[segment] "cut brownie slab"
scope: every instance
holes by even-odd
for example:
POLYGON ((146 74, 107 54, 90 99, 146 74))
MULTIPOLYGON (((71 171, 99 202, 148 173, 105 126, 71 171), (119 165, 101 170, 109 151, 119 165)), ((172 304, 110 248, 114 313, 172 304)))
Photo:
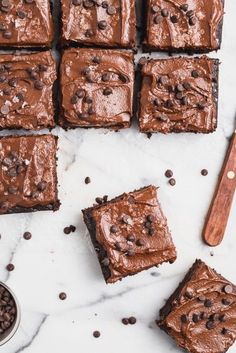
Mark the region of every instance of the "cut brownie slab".
POLYGON ((169 51, 172 52, 178 51, 207 52, 219 49, 221 44, 222 30, 224 10, 224 0, 209 0, 205 1, 193 0, 180 0, 176 1, 156 0, 147 0, 147 13, 146 38, 144 42, 144 47, 149 50, 169 51))
POLYGON ((0 0, 0 47, 8 48, 17 47, 23 48, 32 47, 50 47, 53 39, 53 23, 51 13, 51 4, 50 0, 0 0))
POLYGON ((182 282, 160 311, 160 319, 158 323, 161 329, 165 331, 176 341, 177 345, 191 353, 222 353, 226 352, 236 339, 236 286, 231 283, 201 261, 197 260, 187 274, 182 282))
POLYGON ((28 212, 43 210, 58 210, 59 204, 57 193, 56 155, 57 145, 57 138, 52 135, 40 135, 36 136, 12 136, 0 138, 0 214, 28 212))
POLYGON ((62 112, 60 122, 65 128, 69 127, 73 128, 78 127, 102 127, 117 130, 124 128, 130 127, 133 107, 134 64, 133 61, 134 57, 132 52, 127 52, 115 50, 83 49, 72 48, 65 51, 62 58, 60 73, 62 100, 62 112))
POLYGON ((70 42, 84 45, 108 47, 131 48, 135 47, 136 25, 135 0, 120 0, 100 1, 88 0, 90 1, 74 0, 61 0, 62 16, 62 27, 61 31, 62 43, 70 43, 70 42))
MULTIPOLYGON (((84 220, 87 226, 103 272, 104 277, 107 283, 113 283, 129 275, 133 275, 141 271, 160 264, 164 262, 174 262, 176 258, 176 250, 174 245, 167 225, 167 221, 161 209, 157 196, 157 189, 153 186, 148 186, 136 191, 124 194, 110 201, 105 200, 102 204, 83 210, 84 220)), ((101 203, 104 200, 96 200, 101 203)))
POLYGON ((140 97, 139 122, 141 132, 159 132, 163 133, 180 132, 211 133, 216 129, 217 123, 218 93, 218 71, 219 63, 218 59, 212 59, 205 56, 199 58, 186 58, 182 57, 169 59, 152 59, 148 61, 143 58, 140 61, 142 67, 141 71, 142 75, 142 87, 140 97))
POLYGON ((56 79, 56 67, 55 62, 50 51, 46 52, 41 52, 15 55, 15 54, 1 54, 0 56, 0 129, 22 129, 38 130, 46 127, 51 128, 55 126, 54 117, 53 92, 53 86, 56 79))

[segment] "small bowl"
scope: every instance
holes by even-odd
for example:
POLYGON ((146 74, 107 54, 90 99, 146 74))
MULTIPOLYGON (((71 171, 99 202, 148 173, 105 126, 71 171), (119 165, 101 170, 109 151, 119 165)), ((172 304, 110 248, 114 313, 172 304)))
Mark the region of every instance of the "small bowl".
POLYGON ((19 326, 21 317, 20 306, 18 301, 15 295, 9 287, 5 284, 1 282, 0 283, 0 287, 2 287, 11 294, 12 297, 15 304, 16 310, 16 315, 15 319, 11 325, 2 335, 0 333, 0 346, 4 345, 7 342, 15 335, 19 326))

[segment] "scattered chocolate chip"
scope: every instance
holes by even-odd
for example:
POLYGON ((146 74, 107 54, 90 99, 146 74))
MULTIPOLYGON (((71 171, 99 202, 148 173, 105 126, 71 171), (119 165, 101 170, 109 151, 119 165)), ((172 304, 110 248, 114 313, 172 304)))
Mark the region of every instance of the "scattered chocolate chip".
POLYGON ((178 17, 176 15, 172 15, 170 18, 171 22, 175 24, 178 23, 178 17))
POLYGON ((30 240, 32 238, 32 234, 29 232, 25 232, 23 235, 24 239, 26 240, 30 240))
POLYGON ((187 299, 192 299, 193 297, 193 292, 189 290, 188 289, 185 293, 185 297, 189 298, 187 299))
POLYGON ((212 307, 213 304, 211 300, 210 299, 206 299, 204 303, 204 306, 208 308, 212 307))
POLYGON ((159 83, 163 85, 167 84, 168 80, 168 77, 166 76, 160 76, 158 80, 158 84, 159 83))
POLYGON ((14 265, 10 263, 10 264, 7 265, 6 268, 9 272, 13 271, 15 268, 15 266, 14 265))
POLYGON ((207 176, 208 174, 208 170, 207 169, 203 169, 202 171, 201 169, 201 175, 203 176, 207 176))
POLYGON ((8 105, 4 104, 5 105, 1 106, 0 110, 1 114, 6 115, 9 113, 10 109, 8 105))
POLYGON ((149 236, 153 236, 155 233, 155 229, 154 228, 150 228, 148 231, 149 236))
POLYGON ((219 321, 221 322, 225 322, 226 320, 226 318, 224 314, 223 314, 219 316, 219 321))
POLYGON ((85 184, 87 184, 91 183, 91 181, 90 177, 86 177, 85 180, 85 184))
POLYGON ((230 301, 224 298, 222 300, 222 304, 226 306, 230 305, 230 301))
POLYGON ((231 285, 226 285, 223 287, 223 291, 227 294, 231 294, 233 291, 233 289, 231 285))
POLYGON ((59 298, 62 300, 65 300, 67 297, 66 293, 62 292, 59 294, 59 298))
POLYGON ((129 324, 133 325, 136 324, 137 321, 135 317, 131 316, 131 318, 130 316, 128 320, 129 324))
POLYGON ((152 8, 151 8, 153 13, 155 13, 159 12, 159 6, 153 5, 152 8))
POLYGON ((188 322, 188 318, 187 315, 183 314, 183 316, 182 314, 180 318, 182 323, 187 323, 188 322))
POLYGON ((191 73, 192 77, 194 78, 198 78, 199 76, 199 72, 197 70, 193 70, 191 73))
POLYGON ((72 4, 75 6, 78 6, 82 4, 82 0, 72 0, 72 4))
POLYGON ((95 331, 94 330, 93 335, 95 338, 99 338, 101 334, 99 331, 95 331))
POLYGON ((155 24, 159 24, 163 21, 163 17, 160 15, 158 15, 154 17, 154 22, 155 24))
POLYGON ((101 261, 103 265, 107 267, 108 265, 109 267, 110 262, 108 258, 107 257, 105 258, 101 261))
POLYGON ((166 169, 165 175, 167 178, 171 178, 173 175, 173 171, 169 169, 167 171, 166 169))
POLYGON ((139 238, 136 242, 136 245, 140 247, 144 246, 145 244, 144 240, 140 239, 139 238))
POLYGON ((225 335, 228 333, 228 330, 225 328, 223 328, 221 332, 224 336, 225 335))
POLYGON ((118 232, 118 228, 114 225, 113 224, 110 228, 110 232, 115 234, 116 233, 118 232))
POLYGON ((161 10, 161 15, 164 17, 168 17, 169 15, 169 11, 165 8, 161 10))
POLYGON ((127 256, 131 257, 135 255, 135 251, 132 249, 128 249, 126 253, 127 256))
POLYGON ((25 19, 27 17, 27 13, 21 10, 17 10, 17 12, 16 12, 18 17, 22 19, 25 19))
POLYGON ((121 320, 124 325, 128 325, 129 323, 129 322, 128 318, 124 318, 121 320))
POLYGON ((159 98, 155 98, 153 101, 153 104, 158 107, 162 104, 162 102, 159 98))
POLYGON ((99 197, 96 197, 95 201, 99 204, 102 204, 103 202, 103 198, 99 197))
POLYGON ((205 312, 201 312, 200 316, 201 320, 206 320, 208 317, 207 313, 205 312))
POLYGON ((181 6, 180 4, 180 9, 185 12, 188 10, 188 4, 182 4, 181 6))
POLYGON ((193 17, 189 18, 189 24, 192 26, 196 25, 197 21, 197 18, 196 17, 193 17))
POLYGON ((64 233, 68 235, 69 233, 70 235, 71 229, 70 231, 70 227, 65 227, 63 231, 64 231, 64 233))
POLYGON ((176 180, 173 178, 172 177, 169 181, 169 183, 171 186, 175 186, 176 184, 176 180))
POLYGON ((209 331, 210 330, 214 328, 214 322, 212 321, 207 321, 206 323, 206 327, 209 331))
POLYGON ((107 26, 107 22, 104 20, 100 21, 98 23, 98 28, 101 30, 105 30, 107 26))
POLYGON ((94 62, 92 63, 99 64, 101 63, 101 58, 99 56, 94 56, 96 57, 93 57, 92 61, 94 62))
POLYGON ((113 6, 108 6, 107 10, 107 14, 109 15, 113 15, 116 14, 116 8, 113 6))
POLYGON ((122 247, 120 243, 118 242, 116 242, 115 245, 116 250, 121 251, 122 249, 122 247))
POLYGON ((134 235, 129 235, 129 237, 128 235, 126 239, 128 240, 126 241, 133 242, 135 241, 135 239, 134 235))
POLYGON ((192 319, 194 323, 198 323, 199 321, 199 315, 195 314, 194 313, 192 319))
POLYGON ((188 12, 187 10, 186 16, 190 18, 194 15, 194 11, 193 10, 189 10, 188 12))
POLYGON ((85 95, 85 93, 83 89, 78 89, 77 91, 76 89, 75 95, 79 98, 83 98, 85 95))
POLYGON ((75 105, 76 104, 78 103, 78 96, 77 95, 73 95, 70 100, 71 104, 75 105))
POLYGON ((148 214, 150 215, 146 215, 148 216, 146 217, 148 222, 151 222, 151 224, 154 220, 154 216, 152 214, 148 214))
POLYGON ((103 95, 108 96, 112 94, 112 89, 110 88, 105 88, 103 91, 103 95))
POLYGON ((45 191, 45 190, 47 187, 47 182, 46 181, 43 181, 39 182, 37 186, 37 190, 41 192, 45 191))
POLYGON ((38 80, 37 79, 34 83, 34 87, 38 90, 42 90, 44 86, 44 83, 42 81, 38 80))

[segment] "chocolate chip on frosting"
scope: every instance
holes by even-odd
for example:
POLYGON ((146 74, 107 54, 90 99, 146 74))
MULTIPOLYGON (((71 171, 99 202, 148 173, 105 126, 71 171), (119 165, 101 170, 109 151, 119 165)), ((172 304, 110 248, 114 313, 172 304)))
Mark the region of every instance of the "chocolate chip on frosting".
POLYGON ((233 291, 233 289, 231 285, 225 285, 223 289, 223 291, 227 294, 231 294, 233 291))
POLYGON ((204 306, 208 308, 212 307, 213 304, 211 300, 210 299, 206 299, 204 303, 204 306))
POLYGON ((104 20, 102 20, 98 22, 98 28, 101 30, 105 30, 107 27, 107 22, 104 20))

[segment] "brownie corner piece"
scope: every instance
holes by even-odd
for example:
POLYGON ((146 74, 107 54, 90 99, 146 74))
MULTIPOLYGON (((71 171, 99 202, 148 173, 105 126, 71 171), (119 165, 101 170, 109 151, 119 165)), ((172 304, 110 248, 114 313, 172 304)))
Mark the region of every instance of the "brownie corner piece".
POLYGON ((236 310, 235 306, 236 286, 234 285, 200 260, 196 261, 188 272, 179 286, 167 301, 165 305, 160 311, 160 318, 158 322, 159 327, 163 330, 175 340, 177 345, 190 353, 204 353, 208 352, 215 353, 224 353, 232 346, 236 338, 236 310))
POLYGON ((162 0, 147 0, 145 39, 143 45, 146 50, 154 50, 174 52, 184 51, 194 53, 208 52, 219 49, 221 45, 224 10, 224 0, 210 0, 206 1, 192 0, 182 0, 177 3, 170 1, 163 2, 162 0))
POLYGON ((61 39, 62 45, 67 44, 77 44, 91 46, 115 48, 134 48, 136 40, 136 23, 135 0, 114 0, 110 2, 104 1, 97 1, 67 0, 61 0, 61 10, 62 14, 61 23, 61 39))
POLYGON ((171 237, 167 222, 157 198, 157 188, 153 186, 148 186, 133 192, 123 194, 110 201, 99 199, 100 204, 87 209, 83 210, 84 220, 89 232, 100 263, 106 283, 113 283, 124 278, 165 262, 173 263, 176 259, 176 250, 171 237))
POLYGON ((113 50, 109 49, 72 48, 64 51, 60 68, 61 104, 60 125, 66 128, 73 128, 80 127, 87 128, 91 127, 98 128, 107 128, 117 130, 130 127, 133 111, 134 62, 134 54, 130 51, 113 50))
POLYGON ((55 211, 59 209, 60 203, 58 199, 56 163, 57 137, 50 134, 46 135, 14 136, 0 137, 0 215, 4 214, 17 213, 32 212, 44 210, 51 210, 55 211))
POLYGON ((53 100, 54 86, 56 79, 56 65, 52 55, 51 51, 44 51, 42 52, 34 52, 10 54, 5 53, 0 55, 0 88, 1 92, 0 99, 0 130, 5 129, 15 129, 38 130, 45 128, 52 128, 55 126, 54 113, 54 104, 53 100))
POLYGON ((179 57, 168 59, 161 59, 141 60, 142 88, 141 86, 139 109, 139 123, 140 131, 146 133, 160 132, 165 134, 173 132, 182 132, 209 133, 214 132, 217 126, 218 104, 218 80, 219 60, 203 56, 193 58, 179 57))
POLYGON ((24 0, 4 1, 2 0, 0 6, 0 48, 8 49, 11 48, 50 48, 52 44, 54 32, 52 16, 52 4, 51 0, 40 0, 32 1, 24 0))

